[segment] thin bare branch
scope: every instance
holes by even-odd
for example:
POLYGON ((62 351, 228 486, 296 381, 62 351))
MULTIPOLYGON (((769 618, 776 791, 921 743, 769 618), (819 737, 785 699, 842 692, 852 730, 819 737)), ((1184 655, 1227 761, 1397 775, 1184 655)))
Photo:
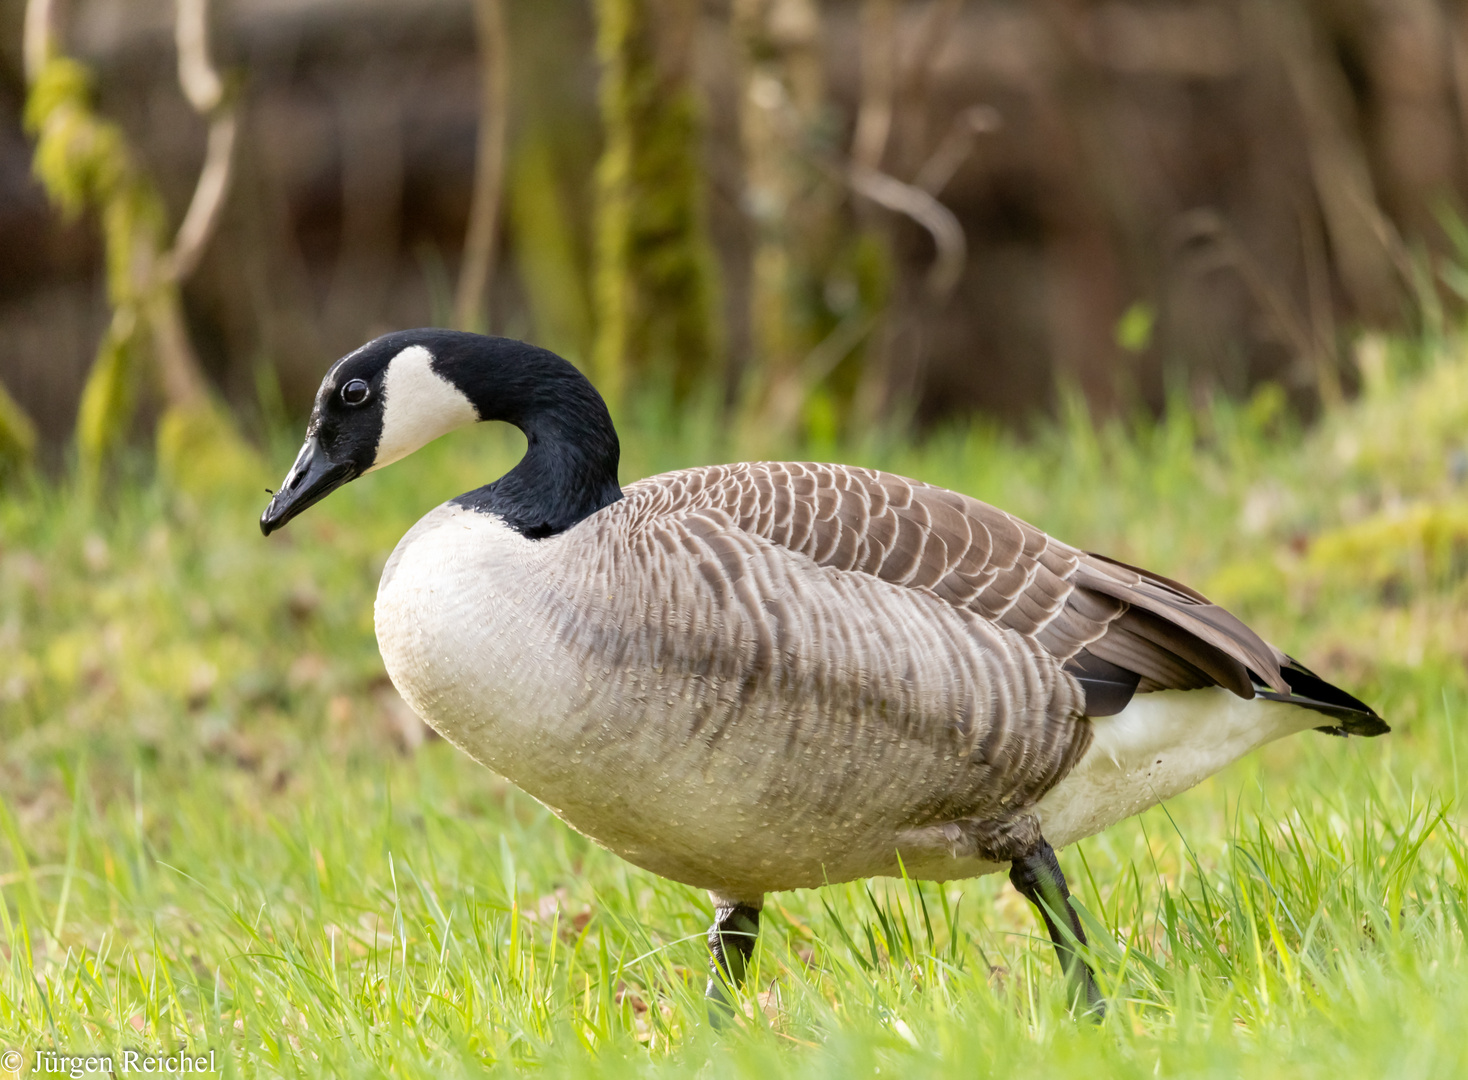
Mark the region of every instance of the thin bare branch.
POLYGON ((164 395, 170 407, 188 410, 197 409, 207 404, 209 396, 208 384, 203 373, 187 329, 177 287, 164 287, 156 290, 150 302, 147 316, 157 368, 164 395))
POLYGON ((176 281, 186 279, 196 267, 215 228, 226 198, 232 176, 233 153, 237 132, 237 119, 232 110, 226 110, 211 122, 205 159, 189 208, 177 234, 172 250, 163 257, 160 269, 164 277, 176 281))
POLYGON ((33 83, 56 51, 59 25, 62 13, 58 10, 64 0, 29 0, 26 6, 23 36, 23 57, 26 80, 33 83))
POLYGON ((178 76, 180 85, 195 111, 203 116, 213 113, 223 101, 225 87, 210 58, 208 38, 208 0, 176 0, 175 38, 178 57, 178 76))
POLYGON ((788 431, 797 422, 802 405, 811 391, 823 381, 871 332, 878 325, 878 317, 874 313, 857 310, 848 314, 810 352, 796 368, 791 378, 783 380, 773 387, 761 420, 771 431, 788 431))
POLYGON ((966 238, 959 220, 949 209, 920 187, 905 183, 887 174, 854 165, 848 175, 851 186, 859 194, 888 209, 905 215, 930 233, 935 243, 936 255, 927 276, 927 288, 937 303, 946 300, 959 280, 966 262, 966 238))
POLYGON ((509 51, 503 0, 474 0, 481 69, 481 99, 473 195, 454 307, 455 324, 462 329, 481 328, 488 291, 493 279, 500 208, 503 191, 506 136, 508 124, 509 51))
POLYGON ((921 168, 913 182, 915 186, 935 197, 941 193, 958 169, 972 152, 980 135, 996 132, 1003 126, 1003 118, 998 109, 990 105, 976 105, 966 109, 955 118, 943 140, 921 168))
POLYGON ((862 168, 880 169, 893 122, 896 65, 896 8, 894 0, 864 0, 861 12, 861 95, 851 153, 853 161, 862 168))
POLYGON ((161 255, 157 269, 162 280, 180 282, 194 271, 215 229, 230 187, 238 125, 234 105, 225 95, 223 82, 214 66, 208 50, 208 0, 176 0, 175 38, 178 52, 178 77, 181 88, 195 111, 211 120, 205 158, 191 201, 170 251, 161 255))

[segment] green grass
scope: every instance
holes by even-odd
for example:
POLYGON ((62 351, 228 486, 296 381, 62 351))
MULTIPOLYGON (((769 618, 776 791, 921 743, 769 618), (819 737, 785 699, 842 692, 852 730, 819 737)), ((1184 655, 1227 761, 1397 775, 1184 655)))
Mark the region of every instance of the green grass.
MULTIPOLYGON (((1468 847, 1459 806, 1468 763, 1468 487, 1468 355, 1449 345, 1396 351, 1355 404, 1304 432, 1267 392, 1248 404, 1172 410, 1162 422, 1093 426, 1076 413, 1024 444, 980 426, 941 432, 916 447, 879 436, 859 445, 788 450, 885 467, 988 498, 1075 542, 1198 584, 1292 652, 1378 705, 1397 730, 1378 741, 1302 736, 1269 747, 1187 794, 1060 854, 1092 926, 1097 966, 1114 1006, 1102 1025, 1074 1022, 1049 944, 1027 906, 1000 877, 943 885, 884 880, 771 897, 742 1023, 716 1035, 703 1010, 708 898, 628 866, 567 829, 532 800, 421 731, 384 681, 370 615, 378 571, 396 539, 427 508, 504 470, 519 449, 512 433, 464 432, 345 489, 266 542, 254 521, 295 447, 278 434, 263 474, 190 494, 166 491, 136 468, 91 503, 65 486, 24 480, 0 499, 0 1050, 120 1053, 123 1048, 214 1050, 230 1075, 456 1076, 529 1068, 566 1075, 851 1076, 1076 1071, 1092 1075, 1467 1075, 1468 847)), ((651 410, 624 420, 625 477, 741 455, 699 418, 678 424, 651 410)))

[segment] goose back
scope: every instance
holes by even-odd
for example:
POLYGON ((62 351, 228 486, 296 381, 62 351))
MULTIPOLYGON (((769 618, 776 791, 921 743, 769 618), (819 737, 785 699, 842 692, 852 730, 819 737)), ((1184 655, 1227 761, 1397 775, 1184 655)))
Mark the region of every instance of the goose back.
MULTIPOLYGON (((721 510, 737 528, 807 556, 819 565, 869 575, 906 588, 922 591, 1031 639, 1079 678, 1108 667, 1131 673, 1138 692, 1220 685, 1247 699, 1253 696, 1255 678, 1282 694, 1289 692, 1280 668, 1285 658, 1235 617, 1192 589, 1164 577, 1066 545, 1016 517, 969 496, 883 472, 847 466, 800 463, 748 463, 686 470, 651 478, 632 487, 649 495, 649 508, 669 517, 696 510, 721 510)), ((1120 710, 1090 710, 1092 716, 1120 710)))

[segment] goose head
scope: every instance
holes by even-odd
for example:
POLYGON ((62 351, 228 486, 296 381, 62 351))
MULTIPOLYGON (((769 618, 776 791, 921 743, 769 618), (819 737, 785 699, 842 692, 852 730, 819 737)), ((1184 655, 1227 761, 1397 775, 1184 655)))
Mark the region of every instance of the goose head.
POLYGON ((382 335, 337 361, 326 374, 316 396, 303 445, 293 465, 259 521, 266 536, 349 481, 401 459, 450 431, 484 419, 513 423, 527 435, 527 453, 518 466, 502 479, 458 500, 477 509, 499 514, 514 528, 533 539, 555 534, 622 496, 616 478, 620 447, 605 404, 592 385, 568 362, 541 348, 514 340, 439 329, 417 329, 382 335))

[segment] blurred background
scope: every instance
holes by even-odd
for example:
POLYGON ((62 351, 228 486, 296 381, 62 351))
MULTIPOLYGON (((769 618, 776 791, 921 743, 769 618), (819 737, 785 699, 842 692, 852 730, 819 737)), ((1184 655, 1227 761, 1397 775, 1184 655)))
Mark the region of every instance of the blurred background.
POLYGON ((640 392, 699 398, 775 432, 837 431, 892 418, 921 426, 975 411, 1022 425, 1077 389, 1097 415, 1161 407, 1169 394, 1240 396, 1271 380, 1307 415, 1357 385, 1350 344, 1362 327, 1407 332, 1461 298, 1457 220, 1468 186, 1468 6, 1453 0, 220 0, 76 0, 69 4, 0 0, 0 381, 38 434, 41 455, 59 462, 101 343, 166 354, 154 379, 135 363, 136 394, 111 419, 135 434, 168 403, 190 396, 189 365, 241 416, 267 403, 302 414, 328 362, 380 331, 423 324, 456 324, 536 340, 582 364, 615 401, 640 392), (67 165, 33 168, 38 139, 65 126, 42 102, 25 130, 27 6, 35 56, 79 60, 93 123, 119 134, 117 151, 160 201, 160 251, 203 196, 193 267, 146 279, 178 286, 182 319, 118 332, 116 282, 109 301, 106 185, 80 191, 65 214, 67 165), (216 93, 186 94, 177 60, 184 7, 206 24, 216 93), (234 128, 222 169, 205 164, 211 129, 223 116, 234 128))

